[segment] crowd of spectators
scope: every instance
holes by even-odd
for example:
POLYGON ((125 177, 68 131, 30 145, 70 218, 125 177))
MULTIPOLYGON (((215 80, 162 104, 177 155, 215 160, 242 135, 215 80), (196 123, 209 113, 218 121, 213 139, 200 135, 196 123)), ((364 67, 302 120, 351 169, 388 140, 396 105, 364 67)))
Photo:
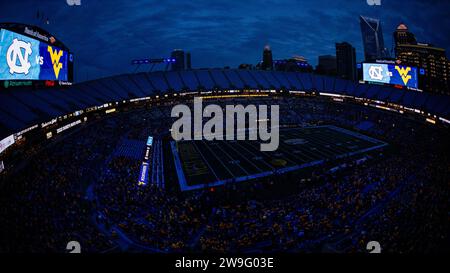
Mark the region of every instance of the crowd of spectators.
POLYGON ((281 98, 270 100, 261 98, 249 100, 237 100, 228 103, 280 104, 281 123, 294 125, 331 124, 353 129, 363 122, 371 124, 362 132, 390 143, 388 150, 373 155, 363 163, 350 162, 347 167, 331 173, 328 166, 319 166, 301 174, 293 173, 269 177, 248 183, 230 184, 218 189, 208 189, 185 193, 176 189, 177 181, 170 164, 165 164, 168 188, 164 190, 155 186, 137 187, 140 162, 132 158, 111 156, 122 138, 146 140, 147 136, 166 134, 171 123, 169 106, 161 106, 120 113, 88 123, 28 153, 14 171, 0 178, 0 214, 3 223, 0 240, 0 252, 43 252, 47 251, 64 252, 66 243, 73 240, 79 240, 86 252, 109 252, 129 249, 156 252, 321 252, 325 251, 348 252, 366 252, 367 241, 379 241, 386 252, 421 252, 448 251, 446 242, 448 228, 449 137, 448 130, 432 126, 398 114, 346 103, 334 103, 316 98, 281 98), (303 186, 283 192, 284 181, 303 186))

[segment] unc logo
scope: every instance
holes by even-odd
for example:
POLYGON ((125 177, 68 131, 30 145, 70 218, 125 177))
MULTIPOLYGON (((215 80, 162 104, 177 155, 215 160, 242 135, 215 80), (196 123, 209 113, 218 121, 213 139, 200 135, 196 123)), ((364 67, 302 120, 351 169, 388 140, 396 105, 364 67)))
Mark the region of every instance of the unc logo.
POLYGON ((66 0, 67 4, 70 6, 80 6, 81 4, 81 0, 66 0))
POLYGON ((368 71, 370 78, 376 80, 380 80, 380 82, 383 78, 383 74, 382 76, 383 70, 384 69, 380 66, 371 66, 368 71))
POLYGON ((10 46, 7 51, 6 57, 7 59, 7 63, 10 69, 10 74, 14 74, 14 73, 27 75, 31 66, 30 62, 28 61, 28 57, 32 54, 31 43, 24 42, 17 39, 14 39, 12 44, 10 46), (17 58, 20 63, 19 67, 17 64, 17 58))
POLYGON ((381 6, 381 0, 367 0, 367 4, 371 6, 381 6))
POLYGON ((370 252, 368 253, 377 254, 381 253, 381 246, 379 242, 375 241, 371 241, 367 243, 366 249, 370 252))
POLYGON ((69 250, 69 253, 81 253, 81 246, 79 242, 75 241, 71 241, 67 243, 66 250, 69 250))

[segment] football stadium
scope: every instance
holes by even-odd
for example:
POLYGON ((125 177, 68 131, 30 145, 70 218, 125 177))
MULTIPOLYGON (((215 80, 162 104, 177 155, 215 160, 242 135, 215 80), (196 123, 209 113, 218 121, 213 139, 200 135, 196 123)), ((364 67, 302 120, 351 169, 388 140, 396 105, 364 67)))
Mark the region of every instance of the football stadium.
MULTIPOLYGON (((77 54, 43 27, 19 23, 2 23, 0 27, 0 234, 0 253, 67 253, 81 247, 81 253, 225 254, 322 253, 369 253, 371 243, 384 253, 448 253, 450 157, 450 94, 448 88, 437 87, 441 92, 430 91, 438 84, 428 79, 428 69, 393 61, 369 61, 352 66, 359 80, 304 69, 303 62, 295 69, 262 68, 266 62, 268 47, 264 49, 262 65, 257 68, 177 68, 179 57, 133 60, 132 65, 162 64, 166 69, 122 73, 76 82, 74 76, 77 66, 77 54), (201 98, 204 105, 225 109, 231 104, 245 107, 279 106, 279 120, 276 129, 279 133, 278 146, 273 152, 260 149, 265 140, 229 139, 223 131, 217 139, 173 139, 173 125, 177 118, 173 113, 174 106, 183 105, 192 110, 195 98, 201 98), (383 70, 389 75, 377 78, 383 70)), ((264 121, 245 114, 245 125, 275 122, 273 116, 264 121)), ((249 136, 254 128, 248 127, 242 135, 249 136)), ((237 114, 230 119, 239 122, 237 114)), ((203 125, 208 119, 200 116, 203 125)))

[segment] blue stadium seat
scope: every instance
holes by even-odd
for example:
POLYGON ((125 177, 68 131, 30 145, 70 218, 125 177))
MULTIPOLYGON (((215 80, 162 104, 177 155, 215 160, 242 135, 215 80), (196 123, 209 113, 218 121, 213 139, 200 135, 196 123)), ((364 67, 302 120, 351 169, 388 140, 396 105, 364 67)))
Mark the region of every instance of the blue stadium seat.
POLYGON ((441 103, 438 107, 438 113, 443 116, 447 116, 448 117, 449 112, 450 114, 450 97, 448 96, 442 96, 441 103))
POLYGON ((98 94, 102 99, 102 101, 116 101, 119 99, 117 94, 116 94, 112 91, 108 90, 103 86, 99 85, 97 81, 89 81, 84 84, 84 87, 88 87, 86 88, 90 91, 88 92, 98 93, 98 94))
POLYGON ((51 93, 53 92, 48 92, 51 90, 41 90, 41 92, 36 92, 35 95, 55 107, 59 107, 64 110, 65 114, 70 113, 73 107, 72 103, 68 101, 63 99, 59 96, 54 94, 51 93))
POLYGON ((108 98, 104 96, 104 94, 95 91, 90 84, 89 84, 85 82, 78 84, 74 87, 71 87, 79 91, 79 93, 78 94, 87 98, 92 98, 90 99, 96 102, 95 105, 100 105, 104 103, 108 98))
POLYGON ((165 73, 166 78, 169 85, 174 91, 179 93, 180 92, 186 89, 185 85, 182 81, 180 77, 176 71, 170 71, 165 73))
POLYGON ((141 88, 132 80, 131 79, 129 75, 125 74, 126 75, 122 75, 114 77, 113 80, 112 84, 115 84, 120 88, 124 90, 129 94, 128 98, 136 98, 143 97, 146 95, 145 94, 141 88))
POLYGON ((118 85, 114 78, 103 78, 105 79, 100 79, 98 82, 98 87, 113 93, 116 94, 115 99, 116 101, 129 98, 130 96, 129 91, 118 85))
POLYGON ((39 119, 39 116, 34 113, 25 105, 20 101, 6 93, 1 93, 0 100, 0 108, 3 112, 8 113, 8 115, 24 124, 31 124, 35 121, 39 119))
POLYGON ((66 113, 62 107, 56 107, 49 104, 44 100, 35 95, 35 92, 40 92, 44 90, 31 91, 33 90, 19 90, 16 92, 11 92, 10 95, 16 98, 30 108, 34 108, 44 113, 47 118, 51 118, 59 116, 66 114, 66 113))
POLYGON ((245 70, 238 70, 237 73, 239 76, 243 81, 246 87, 250 89, 258 89, 260 88, 258 84, 252 76, 251 76, 249 71, 245 70))
POLYGON ((393 91, 392 88, 382 87, 380 87, 380 91, 377 93, 375 98, 378 100, 383 101, 383 102, 388 100, 388 99, 391 95, 393 91))
POLYGON ((364 96, 366 98, 373 99, 371 100, 377 99, 377 96, 380 91, 381 93, 381 89, 377 86, 369 86, 364 96))
POLYGON ((146 74, 152 84, 158 91, 163 92, 167 91, 169 88, 168 84, 167 84, 165 79, 163 76, 163 72, 154 72, 152 73, 148 73, 146 74))
POLYGON ((414 107, 413 105, 414 95, 413 93, 409 91, 410 92, 405 92, 404 96, 402 97, 401 102, 402 105, 410 108, 414 107))
POLYGON ((350 82, 349 83, 346 88, 346 94, 349 96, 355 96, 356 92, 356 90, 359 85, 358 83, 350 82))
POLYGON ((307 91, 304 87, 303 85, 296 75, 298 73, 291 72, 287 72, 283 74, 285 74, 287 79, 291 84, 295 90, 293 91, 307 91))
POLYGON ((68 89, 64 91, 66 95, 70 96, 82 102, 88 107, 94 106, 102 104, 103 101, 99 100, 99 99, 92 95, 88 95, 81 89, 79 89, 79 85, 76 86, 68 89))
POLYGON ((329 77, 323 77, 323 88, 317 90, 322 90, 329 93, 334 93, 334 90, 335 78, 329 77))
POLYGON ((393 90, 390 97, 388 98, 389 102, 394 103, 400 103, 401 99, 405 92, 404 90, 400 89, 392 88, 393 90))
POLYGON ((294 75, 298 78, 301 83, 303 87, 303 91, 311 91, 314 89, 315 85, 313 85, 313 79, 311 74, 299 73, 294 73, 294 75))
POLYGON ((192 91, 197 91, 199 84, 199 83, 193 71, 180 71, 180 75, 183 81, 186 85, 189 90, 192 91))
POLYGON ((214 89, 215 88, 215 84, 210 75, 208 70, 199 70, 194 72, 199 80, 200 86, 201 86, 207 90, 205 91, 209 91, 214 89))
POLYGON ((222 70, 221 70, 214 69, 210 71, 212 77, 214 81, 218 86, 220 88, 223 90, 228 89, 230 89, 231 85, 228 79, 224 75, 222 70))
POLYGON ((347 93, 346 92, 349 81, 348 81, 341 79, 336 79, 335 82, 335 88, 334 93, 343 95, 347 93))
POLYGON ((27 127, 27 125, 31 125, 31 123, 30 122, 26 122, 18 119, 14 116, 7 112, 2 110, 0 110, 0 123, 2 127, 2 129, 0 132, 0 139, 2 139, 27 127))
POLYGON ((255 70, 253 71, 249 71, 250 73, 253 77, 257 83, 260 88, 263 89, 268 90, 272 89, 272 87, 267 80, 263 77, 259 71, 255 70))
POLYGON ((259 73, 261 74, 263 78, 267 80, 267 81, 270 85, 272 87, 279 90, 279 89, 283 88, 282 87, 280 83, 277 79, 273 77, 272 72, 268 71, 260 71, 259 73))
POLYGON ((414 99, 413 100, 412 105, 415 109, 419 109, 423 108, 429 96, 429 94, 421 92, 411 91, 414 95, 414 99))
POLYGON ((154 93, 155 89, 154 87, 145 75, 144 73, 140 73, 136 74, 130 75, 130 79, 141 89, 145 97, 146 96, 152 96, 154 93))
POLYGON ((300 91, 317 91, 365 98, 403 105, 410 108, 420 109, 445 118, 449 118, 450 112, 450 96, 399 89, 387 86, 363 84, 336 78, 305 73, 270 71, 226 69, 213 69, 211 70, 202 70, 180 71, 128 74, 79 83, 74 86, 35 90, 7 90, 0 94, 0 137, 5 137, 6 133, 19 131, 40 122, 48 121, 50 119, 94 106, 98 106, 106 103, 164 93, 170 90, 177 92, 185 90, 195 91, 202 87, 208 91, 218 89, 284 89, 300 91))
POLYGON ((232 87, 236 88, 237 89, 243 89, 245 86, 244 82, 243 82, 237 74, 235 70, 224 70, 223 72, 226 77, 230 80, 232 87))
POLYGON ((280 84, 280 88, 282 88, 288 90, 294 90, 296 89, 293 84, 291 84, 287 77, 287 73, 279 72, 268 72, 267 76, 268 75, 271 75, 266 78, 270 79, 268 78, 273 78, 279 82, 280 84))
POLYGON ((359 86, 358 84, 355 90, 354 96, 361 98, 365 97, 365 95, 367 91, 367 89, 371 86, 363 84, 359 84, 359 86))

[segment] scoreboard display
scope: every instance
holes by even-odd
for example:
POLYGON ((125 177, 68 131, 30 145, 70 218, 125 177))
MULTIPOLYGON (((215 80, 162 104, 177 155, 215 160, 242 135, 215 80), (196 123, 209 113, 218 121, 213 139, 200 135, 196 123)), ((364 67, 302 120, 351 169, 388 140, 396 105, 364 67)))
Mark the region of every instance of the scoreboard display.
POLYGON ((52 45, 6 29, 0 29, 0 80, 31 80, 54 81, 70 81, 69 72, 69 65, 73 60, 72 54, 62 49, 52 45))
POLYGON ((413 89, 419 89, 417 68, 408 66, 390 64, 376 63, 363 63, 363 80, 367 82, 371 82, 388 84, 393 85, 398 85, 413 89))

